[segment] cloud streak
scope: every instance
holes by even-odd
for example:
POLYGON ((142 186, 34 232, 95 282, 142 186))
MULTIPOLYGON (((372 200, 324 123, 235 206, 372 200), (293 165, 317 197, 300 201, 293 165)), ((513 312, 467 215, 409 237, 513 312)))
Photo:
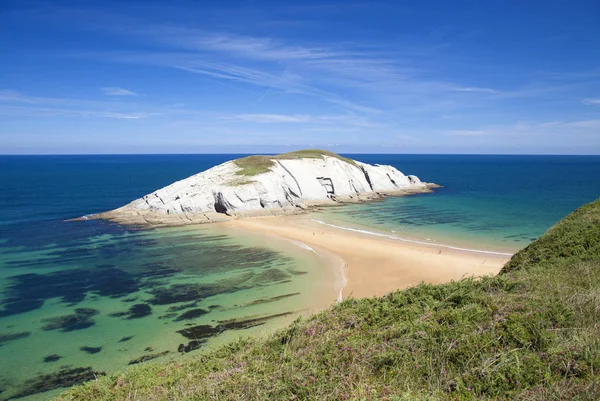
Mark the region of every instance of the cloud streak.
POLYGON ((130 90, 119 87, 105 87, 101 88, 101 90, 105 95, 110 96, 137 96, 137 93, 134 92, 130 90))

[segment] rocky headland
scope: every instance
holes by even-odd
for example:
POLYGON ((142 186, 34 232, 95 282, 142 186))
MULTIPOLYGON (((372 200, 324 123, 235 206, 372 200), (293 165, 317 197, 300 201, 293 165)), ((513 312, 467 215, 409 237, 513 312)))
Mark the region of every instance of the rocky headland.
POLYGON ((351 202, 362 202, 392 195, 397 196, 431 191, 437 185, 422 182, 417 176, 404 174, 392 166, 382 165, 371 165, 340 156, 334 153, 320 150, 305 150, 273 156, 251 156, 227 162, 167 186, 114 210, 84 217, 106 219, 125 224, 150 225, 178 225, 217 222, 236 217, 278 215, 299 213, 312 207, 351 202))

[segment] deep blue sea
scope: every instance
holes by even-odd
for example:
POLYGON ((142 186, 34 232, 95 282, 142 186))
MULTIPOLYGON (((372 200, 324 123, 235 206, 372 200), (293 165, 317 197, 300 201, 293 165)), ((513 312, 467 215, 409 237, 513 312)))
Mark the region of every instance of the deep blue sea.
MULTIPOLYGON (((103 221, 65 222, 66 219, 116 208, 168 184, 239 156, 219 155, 27 156, 0 156, 0 362, 0 400, 22 395, 32 399, 45 399, 61 390, 48 391, 58 384, 67 386, 78 380, 93 377, 94 372, 108 372, 151 360, 172 360, 190 357, 206 347, 242 335, 272 330, 301 313, 335 300, 328 272, 324 272, 316 255, 290 243, 232 232, 209 226, 139 230, 103 221)), ((559 220, 579 206, 600 197, 600 156, 470 156, 448 155, 346 155, 367 163, 391 164, 405 173, 442 185, 435 193, 325 209, 318 217, 328 223, 392 234, 404 238, 478 249, 512 253, 528 244, 559 220)))

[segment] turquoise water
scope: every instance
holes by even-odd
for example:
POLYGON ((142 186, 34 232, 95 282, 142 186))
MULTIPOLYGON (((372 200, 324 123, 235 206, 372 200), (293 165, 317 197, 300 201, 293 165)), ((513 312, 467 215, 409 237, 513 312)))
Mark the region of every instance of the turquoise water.
MULTIPOLYGON (((44 156, 0 157, 0 375, 0 399, 29 394, 29 399, 45 399, 61 389, 46 392, 49 388, 68 385, 93 377, 94 373, 119 370, 136 361, 185 359, 236 336, 268 332, 293 319, 298 314, 335 301, 332 273, 325 270, 316 254, 291 242, 253 236, 215 226, 143 230, 100 221, 64 222, 70 218, 115 208, 156 189, 240 155, 155 155, 151 156, 44 156)), ((387 199, 381 202, 330 208, 314 217, 328 222, 424 241, 511 252, 526 245, 575 208, 600 196, 600 157, 350 155, 367 163, 392 164, 404 172, 444 186, 433 194, 387 199)))
POLYGON ((0 158, 0 216, 0 400, 27 394, 29 399, 45 399, 61 390, 45 391, 94 377, 95 372, 109 372, 147 361, 184 359, 213 346, 237 337, 265 333, 288 323, 300 314, 328 305, 337 299, 332 278, 315 253, 291 242, 249 235, 216 226, 204 226, 142 230, 101 221, 64 222, 67 218, 116 207, 159 187, 230 158, 221 155, 209 157, 128 157, 0 158))
POLYGON ((407 174, 416 174, 424 181, 437 183, 443 186, 432 194, 386 199, 380 202, 331 208, 326 209, 320 219, 333 224, 378 232, 426 243, 445 244, 468 249, 490 250, 509 253, 519 250, 540 236, 556 222, 583 204, 590 202, 600 197, 600 156, 503 156, 445 155, 348 155, 364 162, 370 163, 391 164, 407 174))

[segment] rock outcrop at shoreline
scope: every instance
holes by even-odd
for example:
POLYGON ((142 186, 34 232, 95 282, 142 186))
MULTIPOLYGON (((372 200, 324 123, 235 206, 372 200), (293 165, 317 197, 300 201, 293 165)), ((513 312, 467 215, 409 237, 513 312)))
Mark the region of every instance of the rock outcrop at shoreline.
POLYGON ((222 221, 233 216, 258 216, 297 213, 314 206, 321 206, 347 202, 359 202, 380 198, 384 196, 429 192, 435 185, 422 182, 414 175, 405 175, 392 166, 366 164, 325 151, 307 150, 272 156, 252 156, 227 162, 158 190, 115 210, 86 217, 106 219, 126 224, 175 225, 205 223, 222 221))

